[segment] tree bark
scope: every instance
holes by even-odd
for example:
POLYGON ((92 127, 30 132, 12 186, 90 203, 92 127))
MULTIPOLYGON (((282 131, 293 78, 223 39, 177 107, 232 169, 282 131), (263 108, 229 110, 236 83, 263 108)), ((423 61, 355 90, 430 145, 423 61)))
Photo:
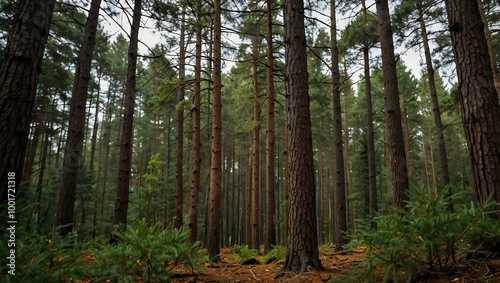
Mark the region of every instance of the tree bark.
POLYGON ((183 1, 181 21, 180 39, 179 46, 180 44, 179 59, 179 77, 180 83, 177 100, 177 114, 176 137, 176 153, 175 176, 175 212, 174 228, 179 229, 181 228, 183 221, 183 206, 184 202, 183 183, 183 143, 184 135, 183 137, 184 127, 184 107, 183 105, 185 93, 185 23, 186 5, 183 1))
POLYGON ((37 124, 34 131, 29 153, 24 174, 23 179, 31 183, 31 178, 35 161, 36 154, 40 138, 44 134, 45 124, 44 126, 45 120, 45 115, 47 111, 48 97, 48 89, 45 85, 43 88, 43 93, 41 98, 41 102, 40 111, 37 118, 37 124))
POLYGON ((393 42, 388 0, 377 0, 376 4, 379 26, 380 40, 381 44, 384 87, 384 108, 386 123, 386 142, 388 149, 388 156, 390 165, 390 176, 393 193, 394 205, 398 208, 404 208, 406 199, 408 201, 408 190, 409 186, 408 175, 405 153, 404 139, 401 121, 401 114, 397 76, 393 42))
MULTIPOLYGON (((367 125, 367 147, 368 159, 369 189, 369 214, 371 226, 372 228, 376 228, 376 223, 373 219, 378 211, 377 202, 377 194, 376 171, 375 139, 375 133, 373 123, 373 117, 371 85, 370 63, 369 52, 369 43, 365 42, 363 47, 364 69, 365 95, 366 95, 367 125)), ((367 23, 367 9, 365 0, 362 0, 363 14, 363 19, 366 26, 367 23)))
POLYGON ((258 40, 257 36, 254 36, 252 42, 254 59, 253 70, 253 84, 254 90, 253 121, 254 123, 252 132, 253 136, 252 153, 252 209, 251 217, 252 235, 250 248, 258 250, 260 245, 259 239, 260 195, 260 108, 259 95, 258 74, 257 76, 258 69, 257 67, 259 58, 258 57, 258 40))
POLYGON ((274 80, 273 76, 274 66, 273 43, 272 8, 272 0, 267 0, 267 12, 266 21, 267 33, 266 37, 267 41, 266 79, 267 94, 266 113, 267 111, 266 130, 266 211, 265 232, 264 251, 270 251, 273 245, 276 245, 276 238, 275 191, 275 178, 274 174, 275 160, 275 147, 274 142, 275 138, 274 129, 274 101, 275 97, 274 92, 274 80))
POLYGON ((490 59, 490 63, 492 70, 495 88, 500 101, 500 73, 497 67, 496 60, 496 55, 494 49, 490 31, 486 17, 482 0, 477 0, 477 2, 483 26, 484 33, 488 49, 490 59))
POLYGON ((221 120, 221 91, 222 89, 221 78, 221 0, 214 0, 214 17, 213 22, 214 28, 213 51, 213 89, 212 112, 212 131, 211 162, 210 187, 208 210, 208 225, 207 246, 209 258, 213 259, 220 253, 220 243, 221 211, 220 205, 221 201, 221 141, 222 143, 221 129, 222 125, 221 120))
POLYGON ((480 203, 484 203, 493 194, 493 201, 500 202, 500 131, 500 106, 495 88, 488 50, 478 6, 476 1, 458 0, 446 0, 446 6, 449 25, 457 69, 461 106, 462 120, 465 132, 474 180, 476 195, 480 203))
POLYGON ((201 165, 201 83, 201 68, 202 34, 202 27, 201 23, 202 11, 202 4, 201 0, 196 0, 196 7, 197 18, 196 29, 196 35, 195 76, 193 94, 193 141, 192 174, 191 179, 190 198, 189 225, 190 234, 189 238, 191 244, 197 240, 198 222, 198 210, 200 187, 201 165))
POLYGON ((138 36, 140 25, 142 0, 134 0, 133 16, 130 35, 130 42, 128 52, 128 64, 126 85, 125 94, 125 105, 123 113, 122 133, 121 135, 118 180, 117 193, 114 212, 114 225, 123 225, 122 229, 126 229, 128 207, 131 172, 133 141, 133 134, 134 114, 136 91, 136 75, 137 63, 138 41, 138 36))
POLYGON ((297 272, 312 269, 322 269, 318 248, 316 217, 314 168, 312 146, 312 137, 309 102, 306 44, 304 21, 304 4, 302 0, 291 0, 284 3, 285 58, 285 77, 287 110, 286 115, 288 133, 287 146, 289 192, 289 209, 287 239, 287 255, 284 267, 285 271, 297 272))
POLYGON ((39 0, 33 1, 25 0, 19 2, 18 9, 12 24, 3 58, 0 64, 0 137, 0 157, 0 201, 1 213, 0 220, 7 216, 6 203, 8 199, 8 189, 14 189, 14 194, 18 192, 26 151, 27 151, 30 127, 43 55, 49 32, 49 28, 55 1, 51 0, 39 0))
POLYGON ((346 196, 344 157, 342 131, 342 114, 340 96, 340 82, 339 59, 339 53, 337 45, 336 14, 335 1, 333 0, 330 3, 331 11, 330 9, 331 25, 330 33, 331 39, 332 64, 331 69, 332 69, 333 103, 333 135, 334 169, 335 175, 334 180, 334 193, 335 220, 334 235, 335 251, 339 251, 343 250, 346 243, 345 234, 347 231, 346 196))
POLYGON ((61 227, 59 233, 64 236, 71 232, 73 228, 75 202, 78 174, 81 167, 84 137, 86 122, 86 107, 92 62, 93 52, 95 44, 96 34, 101 0, 92 0, 90 7, 83 40, 79 54, 77 63, 70 107, 69 120, 63 165, 61 184, 58 207, 56 225, 61 227))
POLYGON ((422 7, 419 7, 419 19, 421 31, 425 57, 428 80, 431 98, 431 102, 432 108, 435 127, 435 138, 437 142, 438 148, 439 159, 441 171, 442 181, 443 186, 449 185, 450 181, 447 157, 444 134, 443 127, 441 119, 441 113, 435 84, 434 75, 434 71, 427 33, 423 15, 422 7))

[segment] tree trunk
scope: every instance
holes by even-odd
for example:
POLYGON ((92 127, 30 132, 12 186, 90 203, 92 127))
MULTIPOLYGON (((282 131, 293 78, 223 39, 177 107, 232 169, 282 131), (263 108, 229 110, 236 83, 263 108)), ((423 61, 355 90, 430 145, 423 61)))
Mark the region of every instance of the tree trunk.
POLYGON ((490 32, 483 5, 482 0, 477 0, 477 2, 483 26, 484 33, 488 49, 490 60, 490 65, 492 69, 493 76, 495 88, 500 101, 500 74, 498 68, 497 69, 496 57, 491 36, 491 32, 490 32))
POLYGON ((332 65, 333 104, 333 137, 334 167, 335 177, 334 188, 335 196, 334 194, 335 220, 334 235, 335 251, 339 251, 343 250, 346 243, 345 234, 347 231, 346 208, 346 194, 345 179, 344 158, 342 132, 342 116, 340 96, 340 83, 339 60, 339 53, 337 45, 336 14, 335 1, 331 0, 330 3, 331 11, 330 9, 331 25, 330 33, 331 39, 332 65))
MULTIPOLYGON (((97 87, 98 89, 97 90, 95 106, 94 120, 92 132, 91 143, 91 148, 89 164, 89 170, 90 172, 94 172, 95 150, 96 150, 97 138, 97 134, 99 126, 99 117, 100 95, 100 78, 99 78, 97 87)), ((96 176, 95 173, 94 176, 96 176)))
POLYGON ((252 210, 251 216, 252 236, 250 248, 259 250, 259 239, 260 195, 260 112, 259 91, 257 70, 258 60, 258 37, 254 35, 252 43, 254 59, 253 70, 253 85, 254 89, 253 121, 254 123, 252 132, 253 136, 252 153, 252 210))
MULTIPOLYGON (((376 171, 375 139, 375 135, 373 123, 372 95, 371 90, 371 77, 370 70, 369 47, 369 43, 365 42, 363 47, 365 91, 366 99, 367 121, 367 149, 368 159, 369 189, 369 214, 371 226, 372 228, 376 228, 376 223, 373 219, 378 211, 377 202, 377 194, 376 171)), ((362 0, 363 16, 364 23, 367 24, 367 9, 365 0, 362 0)))
POLYGON ((193 94, 193 136, 192 141, 193 145, 192 170, 190 194, 189 228, 190 232, 189 240, 192 245, 197 239, 198 223, 198 210, 200 187, 201 165, 201 115, 201 68, 202 34, 202 27, 201 23, 202 11, 202 4, 201 0, 196 0, 196 7, 197 18, 196 29, 196 45, 195 72, 194 77, 195 75, 193 94))
POLYGON ((60 234, 64 236, 73 230, 73 218, 78 175, 80 168, 81 168, 86 115, 86 105, 92 64, 92 59, 95 42, 101 0, 92 0, 86 25, 85 33, 79 54, 77 63, 70 107, 69 120, 63 165, 61 185, 57 214, 57 218, 56 225, 61 227, 60 234))
POLYGON ((439 103, 435 83, 434 76, 434 72, 426 28, 423 17, 423 12, 421 7, 419 7, 419 18, 423 44, 425 57, 427 74, 431 98, 431 102, 434 120, 435 128, 435 138, 437 142, 438 148, 439 159, 441 171, 442 181, 443 186, 449 185, 450 181, 447 157, 444 134, 439 103))
POLYGON ((184 202, 183 183, 183 153, 184 109, 183 105, 185 93, 185 23, 186 5, 183 1, 182 9, 180 37, 179 66, 179 77, 180 83, 177 100, 177 114, 176 137, 176 153, 175 176, 175 212, 174 228, 179 229, 181 228, 183 221, 183 206, 184 202))
POLYGON ((0 192, 1 220, 8 214, 5 209, 8 198, 8 190, 17 192, 20 184, 23 165, 28 144, 30 126, 43 55, 49 32, 49 28, 55 0, 39 0, 33 1, 25 0, 19 2, 17 13, 14 18, 5 49, 3 58, 0 64, 0 137, 0 157, 0 192))
POLYGON ((287 110, 286 115, 286 122, 288 131, 287 148, 288 168, 287 168, 289 187, 289 209, 287 239, 287 255, 284 267, 285 271, 297 272, 312 269, 322 269, 318 248, 316 216, 314 169, 312 146, 312 137, 309 102, 306 44, 304 21, 304 4, 302 0, 291 0, 284 3, 285 58, 285 77, 287 110))
POLYGON ((403 208, 408 197, 408 191, 409 185, 402 126, 401 121, 401 112, 399 98, 399 93, 396 68, 396 62, 394 54, 394 48, 389 10, 388 4, 388 0, 377 0, 376 4, 379 26, 380 40, 381 44, 384 87, 384 107, 386 123, 386 143, 388 147, 388 155, 390 166, 391 183, 393 192, 394 204, 396 208, 403 208))
POLYGON ((466 136, 477 198, 481 203, 485 202, 492 193, 495 202, 500 201, 500 146, 500 110, 499 102, 495 89, 489 55, 478 6, 476 1, 458 0, 447 0, 446 6, 453 47, 457 68, 461 106, 462 120, 466 136))
POLYGON ((221 0, 214 0, 214 17, 213 21, 214 29, 213 54, 213 89, 212 112, 212 134, 211 157, 210 189, 208 211, 208 225, 207 246, 209 258, 214 259, 220 252, 220 243, 221 209, 220 205, 221 201, 221 146, 222 139, 221 134, 221 91, 222 89, 221 78, 221 0))
POLYGON ((267 44, 266 75, 267 99, 266 109, 267 113, 266 128, 266 213, 265 230, 264 251, 270 251, 273 245, 276 245, 276 238, 275 191, 275 178, 274 174, 275 160, 275 147, 274 143, 275 139, 274 128, 274 80, 273 76, 274 66, 273 43, 272 10, 272 0, 267 0, 267 16, 266 20, 267 30, 267 36, 266 34, 267 44))
POLYGON ((37 118, 37 124, 34 131, 28 158, 23 179, 29 182, 31 181, 31 178, 37 150, 39 141, 41 136, 43 136, 44 132, 45 124, 44 126, 45 120, 45 115, 47 111, 48 95, 48 89, 45 85, 43 88, 43 94, 41 98, 41 102, 40 111, 37 118))
POLYGON ((127 222, 128 203, 131 174, 132 155, 133 145, 133 134, 134 114, 136 91, 136 75, 137 63, 138 41, 138 36, 140 25, 142 0, 134 0, 133 17, 130 35, 130 43, 128 51, 128 64, 126 85, 125 94, 125 105, 123 113, 123 120, 120 147, 117 193, 114 212, 114 225, 124 225, 120 229, 125 229, 127 222))

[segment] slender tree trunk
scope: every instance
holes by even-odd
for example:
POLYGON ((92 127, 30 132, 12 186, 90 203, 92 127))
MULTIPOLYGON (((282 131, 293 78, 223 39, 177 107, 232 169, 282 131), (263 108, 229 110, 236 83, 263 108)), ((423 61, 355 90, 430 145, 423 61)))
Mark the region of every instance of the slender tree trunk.
POLYGON ((180 84, 178 92, 177 104, 177 115, 176 138, 176 153, 175 176, 175 212, 174 228, 181 228, 183 221, 183 206, 184 202, 183 183, 183 153, 184 111, 184 107, 183 105, 185 93, 185 22, 186 6, 185 2, 182 2, 182 9, 180 37, 179 66, 179 76, 180 84))
POLYGON ((140 25, 142 0, 134 0, 133 16, 130 37, 130 43, 128 51, 128 65, 125 95, 125 105, 123 113, 123 120, 120 147, 117 193, 114 212, 114 225, 123 225, 122 229, 125 229, 127 222, 127 218, 131 172, 133 141, 133 134, 134 114, 136 91, 136 75, 137 63, 138 41, 138 37, 140 25))
POLYGON ((101 0, 92 0, 89 12, 84 36, 78 58, 76 69, 71 101, 68 127, 64 158, 60 193, 57 214, 57 218, 56 225, 61 227, 60 234, 64 236, 73 230, 73 220, 78 174, 81 167, 84 136, 86 123, 86 106, 90 77, 92 59, 95 42, 101 0))
POLYGON ((274 92, 274 79, 273 75, 274 67, 273 42, 273 30, 272 21, 273 17, 272 12, 272 0, 267 0, 266 32, 267 46, 266 75, 266 87, 267 97, 266 110, 267 114, 266 127, 266 211, 265 232, 264 251, 270 251, 273 245, 276 245, 276 218, 275 195, 275 156, 274 111, 274 101, 275 97, 274 92))
POLYGON ((221 193, 221 144, 222 140, 221 135, 221 91, 222 89, 221 78, 221 0, 214 0, 214 17, 213 21, 214 29, 213 54, 213 89, 212 112, 212 134, 211 157, 210 189, 208 211, 208 229, 207 242, 208 256, 212 259, 220 253, 220 243, 221 209, 220 205, 221 193))
POLYGON ((377 0, 376 4, 379 26, 380 39, 382 52, 383 78, 384 82, 384 107, 386 122, 386 131, 387 129, 386 141, 388 148, 392 188, 395 208, 403 208, 408 197, 408 192, 409 184, 405 153, 404 140, 401 119, 401 112, 399 100, 399 93, 396 68, 396 62, 394 54, 394 46, 393 42, 388 0, 377 0))
POLYGON ((18 192, 25 156, 28 146, 29 133, 36 94, 37 85, 40 72, 43 55, 49 32, 49 28, 54 7, 54 0, 21 0, 18 5, 18 11, 13 20, 3 58, 0 64, 0 137, 0 185, 0 204, 1 220, 7 217, 6 206, 9 194, 18 192))
MULTIPOLYGON (((443 127, 441 119, 441 113, 435 84, 434 75, 434 71, 427 33, 425 24, 423 16, 423 12, 421 7, 419 7, 419 19, 421 31, 424 50, 426 65, 427 74, 431 98, 431 102, 434 120, 435 128, 435 140, 437 141, 439 158, 442 180, 442 185, 444 186, 448 185, 450 181, 448 165, 446 148, 443 127)), ((482 0, 478 0, 479 2, 482 0)))
POLYGON ((100 79, 99 77, 97 88, 96 100, 95 107, 94 120, 92 133, 91 142, 91 148, 89 164, 89 171, 94 172, 95 150, 96 150, 97 138, 97 134, 99 126, 99 118, 100 96, 100 79))
POLYGON ((499 101, 495 88, 488 50, 478 6, 476 1, 460 0, 446 0, 446 6, 453 47, 457 68, 462 117, 469 153, 477 198, 482 204, 489 198, 493 194, 493 201, 500 202, 500 146, 500 110, 499 101))
POLYGON ((305 271, 311 269, 323 269, 319 258, 318 241, 317 236, 314 169, 312 146, 312 138, 309 103, 306 44, 304 21, 304 4, 302 0, 291 0, 284 3, 285 59, 285 77, 287 109, 286 116, 288 133, 287 146, 288 163, 289 201, 289 210, 287 240, 287 255, 283 270, 292 272, 305 271))
POLYGON ((344 158, 342 132, 342 117, 340 95, 340 83, 339 60, 339 53, 337 45, 336 18, 336 5, 335 1, 330 1, 331 11, 330 9, 331 25, 330 34, 331 38, 332 64, 333 104, 333 138, 334 166, 335 177, 334 188, 335 196, 334 200, 335 214, 334 240, 335 246, 335 251, 339 251, 343 250, 346 243, 345 234, 347 232, 346 207, 346 194, 345 179, 344 158))
POLYGON ((23 179, 30 183, 33 170, 34 163, 40 137, 43 136, 44 132, 45 115, 47 110, 48 98, 48 88, 45 86, 43 89, 43 93, 41 98, 41 102, 40 111, 37 118, 37 124, 34 131, 28 158, 23 179))
POLYGON ((251 224, 252 212, 252 156, 248 148, 246 151, 246 170, 245 193, 245 242, 251 247, 252 233, 252 228, 251 224))
POLYGON ((251 248, 259 250, 259 239, 260 195, 260 106, 259 95, 258 74, 257 76, 258 69, 257 67, 259 58, 258 57, 258 40, 257 36, 254 36, 252 42, 254 59, 253 70, 253 84, 254 90, 253 120, 254 124, 252 132, 253 136, 252 153, 252 204, 251 223, 252 229, 251 248))
POLYGON ((192 140, 193 145, 192 170, 190 194, 189 228, 190 232, 189 240, 191 244, 197 240, 198 224, 197 226, 198 218, 198 210, 200 187, 201 165, 201 114, 201 73, 202 29, 201 21, 202 13, 202 4, 201 0, 196 0, 196 7, 197 18, 196 29, 196 42, 195 77, 193 95, 193 136, 192 140))
MULTIPOLYGON (((369 214, 371 226, 372 228, 376 228, 376 223, 373 219, 378 211, 377 202, 377 194, 376 171, 375 139, 375 133, 373 123, 372 95, 371 90, 370 58, 369 57, 369 43, 365 42, 363 47, 364 67, 364 72, 367 118, 367 149, 368 157, 369 191, 369 214)), ((367 9, 365 0, 362 0, 363 16, 364 23, 367 24, 367 9)))

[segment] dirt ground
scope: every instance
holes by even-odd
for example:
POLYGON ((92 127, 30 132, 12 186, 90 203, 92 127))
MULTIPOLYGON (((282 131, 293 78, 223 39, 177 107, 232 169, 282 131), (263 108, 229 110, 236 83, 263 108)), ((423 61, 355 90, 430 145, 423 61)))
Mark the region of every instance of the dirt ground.
MULTIPOLYGON (((283 262, 278 261, 268 264, 252 264, 246 265, 240 264, 235 260, 230 248, 224 248, 221 250, 222 256, 220 262, 216 264, 210 263, 205 264, 205 271, 194 275, 180 269, 174 270, 174 277, 173 282, 177 283, 200 282, 266 282, 311 283, 328 282, 333 276, 337 276, 341 282, 348 270, 352 269, 361 262, 364 252, 363 250, 353 250, 340 253, 334 253, 327 247, 320 248, 320 258, 325 269, 326 270, 301 273, 282 273, 281 269, 283 262)), ((476 260, 463 261, 461 265, 452 273, 444 274, 436 274, 415 282, 434 282, 439 283, 450 282, 477 283, 481 282, 496 283, 500 283, 500 259, 476 260)))

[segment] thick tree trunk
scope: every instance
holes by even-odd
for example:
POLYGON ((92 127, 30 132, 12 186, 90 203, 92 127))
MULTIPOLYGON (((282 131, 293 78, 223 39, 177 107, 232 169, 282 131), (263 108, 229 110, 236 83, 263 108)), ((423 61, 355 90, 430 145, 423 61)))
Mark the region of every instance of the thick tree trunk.
POLYGON ((380 39, 382 52, 383 78, 384 82, 384 107, 386 123, 386 142, 388 149, 388 153, 391 183, 393 192, 394 204, 396 208, 403 208, 408 197, 408 191, 409 185, 402 126, 401 121, 401 114, 396 67, 396 62, 394 54, 394 48, 390 18, 388 0, 377 0, 376 4, 379 26, 380 39))
POLYGON ((483 204, 491 194, 494 201, 500 201, 500 126, 500 106, 495 88, 488 50, 478 6, 476 1, 460 0, 446 0, 446 6, 453 47, 457 68, 462 117, 472 169, 477 199, 483 204))
POLYGON ((57 214, 56 225, 61 227, 60 234, 64 236, 73 230, 73 218, 78 174, 81 167, 84 137, 86 122, 86 106, 90 77, 92 59, 95 42, 101 0, 92 0, 86 25, 85 33, 79 54, 77 63, 70 107, 69 121, 63 165, 61 185, 57 214))
POLYGON ((0 64, 0 137, 0 185, 0 204, 1 220, 7 215, 5 208, 8 198, 8 194, 16 194, 20 184, 25 156, 27 150, 30 126, 43 55, 49 32, 49 28, 55 0, 25 0, 19 2, 18 11, 13 21, 11 30, 8 37, 3 59, 0 64))
POLYGON ((334 179, 334 193, 335 220, 334 235, 335 251, 339 251, 343 250, 346 243, 345 234, 347 230, 346 196, 344 157, 342 133, 342 114, 340 96, 340 82, 339 59, 339 53, 337 45, 336 14, 335 1, 330 1, 330 6, 331 28, 330 32, 331 40, 332 63, 331 70, 332 68, 333 102, 333 140, 334 170, 335 174, 334 179))
POLYGON ((133 134, 134 114, 136 91, 136 75, 137 63, 138 41, 138 36, 140 25, 142 0, 134 0, 133 18, 130 35, 130 42, 128 52, 128 65, 125 95, 125 105, 123 113, 123 120, 120 147, 117 193, 114 212, 114 225, 123 225, 122 229, 125 229, 127 222, 127 218, 129 195, 131 172, 133 141, 133 134))
POLYGON ((266 34, 267 44, 266 77, 267 97, 266 110, 267 114, 266 127, 266 213, 265 230, 264 251, 270 251, 273 245, 276 245, 276 238, 275 191, 275 178, 274 174, 275 170, 275 149, 274 140, 275 142, 274 125, 274 80, 273 76, 274 66, 273 43, 272 8, 272 0, 267 0, 267 15, 266 19, 267 35, 266 34))
POLYGON ((289 199, 289 204, 287 240, 287 255, 283 270, 297 272, 312 269, 322 269, 318 248, 316 217, 314 167, 312 148, 312 138, 309 103, 306 43, 304 23, 304 4, 302 0, 291 0, 284 3, 285 51, 285 76, 287 109, 286 114, 286 121, 288 132, 287 147, 288 168, 287 168, 289 187, 288 195, 289 199))
POLYGON ((183 136, 184 128, 184 107, 183 105, 185 93, 185 39, 185 23, 186 5, 183 1, 182 7, 180 43, 179 41, 180 48, 179 55, 179 76, 180 84, 178 92, 177 103, 176 147, 175 179, 175 213, 174 228, 181 228, 183 221, 183 207, 184 203, 183 182, 183 144, 184 134, 183 136))
POLYGON ((198 223, 198 210, 200 187, 201 165, 201 114, 201 73, 202 29, 201 22, 202 10, 202 4, 201 0, 196 0, 196 12, 198 21, 196 25, 196 41, 195 76, 193 94, 193 136, 192 140, 193 144, 192 170, 190 194, 189 228, 190 232, 189 240, 192 245, 197 239, 198 223))
POLYGON ((221 129, 221 91, 222 89, 221 78, 221 0, 214 0, 214 17, 213 21, 214 29, 213 52, 213 89, 212 112, 212 131, 211 162, 210 187, 208 210, 208 229, 207 242, 208 256, 212 259, 220 253, 220 244, 221 208, 221 144, 222 140, 221 129))

